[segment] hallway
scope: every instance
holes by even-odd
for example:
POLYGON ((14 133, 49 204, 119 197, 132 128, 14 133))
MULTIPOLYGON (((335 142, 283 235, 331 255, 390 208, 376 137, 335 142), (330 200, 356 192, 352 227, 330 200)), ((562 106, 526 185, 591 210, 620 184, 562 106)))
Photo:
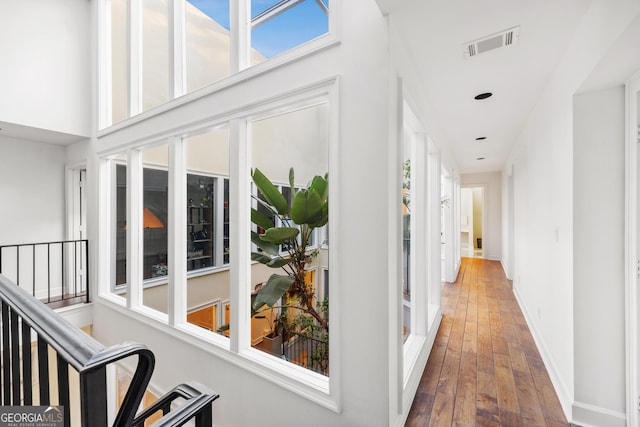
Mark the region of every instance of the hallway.
POLYGON ((568 425, 544 365, 507 279, 499 262, 468 258, 463 258, 458 279, 454 284, 444 284, 442 297, 443 319, 407 421, 406 426, 521 426, 547 426, 552 427, 568 425))

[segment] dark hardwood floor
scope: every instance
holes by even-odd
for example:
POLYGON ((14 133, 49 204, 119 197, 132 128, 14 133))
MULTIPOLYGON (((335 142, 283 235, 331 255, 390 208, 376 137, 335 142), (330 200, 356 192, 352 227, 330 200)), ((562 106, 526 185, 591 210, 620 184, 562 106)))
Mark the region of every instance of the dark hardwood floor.
POLYGON ((406 426, 541 426, 555 427, 568 425, 543 362, 512 291, 511 282, 507 280, 499 262, 472 258, 463 258, 457 283, 444 285, 442 301, 443 319, 408 418, 406 426))

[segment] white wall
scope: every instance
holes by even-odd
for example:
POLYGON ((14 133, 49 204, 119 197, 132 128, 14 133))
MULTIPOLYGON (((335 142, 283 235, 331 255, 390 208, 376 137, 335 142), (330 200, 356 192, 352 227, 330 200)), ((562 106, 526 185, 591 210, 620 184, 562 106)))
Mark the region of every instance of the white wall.
POLYGON ((0 67, 0 91, 2 98, 0 105, 0 120, 12 123, 77 135, 89 136, 90 132, 90 80, 91 76, 90 35, 90 2, 85 0, 28 0, 3 0, 0 4, 0 55, 5 66, 0 67))
POLYGON ((54 241, 65 239, 65 185, 64 178, 66 149, 60 146, 30 141, 0 137, 0 198, 2 205, 0 212, 0 245, 54 241))
POLYGON ((624 303, 624 186, 625 96, 623 86, 612 89, 578 95, 574 98, 573 195, 574 220, 573 227, 574 262, 573 268, 574 282, 574 304, 575 400, 578 405, 586 404, 616 412, 623 423, 625 414, 625 371, 624 334, 625 326, 624 303))
POLYGON ((502 193, 501 172, 491 172, 489 173, 461 174, 461 185, 469 187, 478 186, 485 186, 486 190, 484 193, 484 203, 487 210, 483 213, 486 217, 485 223, 487 228, 483 232, 483 256, 488 259, 495 260, 500 260, 502 256, 502 193))
MULTIPOLYGON (((504 175, 514 166, 515 218, 515 267, 514 290, 542 355, 563 408, 570 420, 577 411, 572 405, 579 395, 594 399, 599 394, 590 388, 596 385, 578 381, 576 368, 589 366, 589 357, 582 359, 576 358, 577 352, 602 345, 596 336, 589 336, 588 324, 574 324, 574 310, 581 317, 585 306, 579 298, 574 308, 574 292, 581 284, 574 276, 575 271, 586 267, 587 261, 577 257, 574 248, 574 220, 583 213, 574 211, 574 193, 582 191, 581 183, 574 181, 573 167, 574 157, 573 95, 610 46, 637 14, 640 6, 637 1, 618 1, 613 8, 610 2, 599 0, 591 3, 552 79, 532 111, 504 170, 504 175)), ((619 418, 592 406, 587 414, 581 413, 581 422, 596 425, 617 425, 619 418)), ((602 315, 616 316, 625 309, 621 304, 616 310, 602 315)), ((612 352, 624 351, 624 341, 619 341, 612 352)), ((601 363, 597 369, 607 371, 611 367, 601 363)), ((598 376, 597 372, 590 372, 586 375, 598 376)))

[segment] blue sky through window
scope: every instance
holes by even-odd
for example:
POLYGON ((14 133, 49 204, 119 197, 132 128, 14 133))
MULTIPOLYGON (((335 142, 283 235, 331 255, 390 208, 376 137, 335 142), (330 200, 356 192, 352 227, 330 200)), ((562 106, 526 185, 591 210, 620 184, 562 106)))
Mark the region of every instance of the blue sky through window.
MULTIPOLYGON (((306 0, 274 18, 253 29, 252 34, 252 47, 266 57, 269 58, 328 32, 328 17, 322 10, 315 0, 306 0)), ((193 5, 227 29, 229 29, 229 1, 237 0, 187 0, 193 5)), ((251 0, 252 16, 258 15, 281 0, 251 0)), ((322 1, 328 6, 328 0, 322 1)))

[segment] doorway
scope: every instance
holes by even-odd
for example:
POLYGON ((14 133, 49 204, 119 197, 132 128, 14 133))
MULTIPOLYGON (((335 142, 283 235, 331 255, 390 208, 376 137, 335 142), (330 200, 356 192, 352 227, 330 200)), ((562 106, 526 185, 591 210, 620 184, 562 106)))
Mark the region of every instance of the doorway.
POLYGON ((461 257, 484 258, 485 248, 484 250, 485 219, 485 187, 481 186, 465 186, 461 188, 460 213, 460 239, 461 257))

